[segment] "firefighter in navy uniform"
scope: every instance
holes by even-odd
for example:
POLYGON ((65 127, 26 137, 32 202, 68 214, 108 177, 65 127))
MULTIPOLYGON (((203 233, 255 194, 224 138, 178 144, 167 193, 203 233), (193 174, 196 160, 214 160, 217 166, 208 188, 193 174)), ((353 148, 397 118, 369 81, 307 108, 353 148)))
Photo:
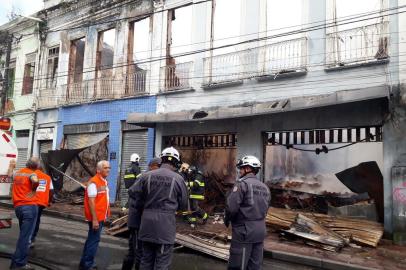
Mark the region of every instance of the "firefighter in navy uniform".
POLYGON ((124 176, 124 180, 125 188, 128 189, 135 183, 136 179, 140 176, 141 172, 141 170, 139 166, 140 156, 137 154, 135 153, 131 155, 130 159, 131 163, 127 169, 126 170, 124 176))
POLYGON ((173 248, 176 232, 176 212, 187 210, 187 188, 184 180, 176 171, 179 166, 180 160, 179 152, 174 147, 170 147, 163 150, 161 156, 162 163, 159 169, 147 172, 142 175, 131 190, 134 192, 133 197, 138 198, 132 201, 132 206, 141 216, 141 222, 139 230, 139 238, 142 242, 142 256, 140 270, 168 270, 171 263, 173 248))
POLYGON ((189 196, 190 208, 190 212, 191 212, 188 216, 188 222, 192 224, 196 224, 199 218, 202 220, 203 224, 208 220, 208 214, 204 210, 199 207, 199 202, 204 200, 205 190, 205 178, 202 172, 195 166, 191 166, 189 169, 188 180, 189 196))
POLYGON ((232 237, 228 269, 245 269, 254 270, 262 268, 263 252, 263 244, 266 234, 265 218, 268 210, 270 199, 270 193, 269 189, 265 184, 258 180, 256 176, 262 166, 260 162, 255 156, 246 156, 237 162, 240 177, 227 198, 227 203, 225 221, 226 226, 232 225, 232 237))

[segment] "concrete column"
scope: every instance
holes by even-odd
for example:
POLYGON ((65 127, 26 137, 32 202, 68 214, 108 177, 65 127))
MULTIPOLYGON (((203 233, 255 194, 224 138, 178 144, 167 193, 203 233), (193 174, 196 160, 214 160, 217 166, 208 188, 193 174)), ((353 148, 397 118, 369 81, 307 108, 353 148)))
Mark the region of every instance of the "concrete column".
MULTIPOLYGON (((152 15, 153 23, 153 28, 151 49, 152 51, 151 57, 154 59, 158 58, 159 59, 165 57, 166 47, 166 42, 167 12, 160 12, 163 10, 163 6, 156 8, 153 17, 152 15)), ((164 78, 160 78, 160 67, 165 65, 165 61, 163 60, 161 61, 155 61, 151 62, 150 77, 150 94, 155 94, 159 92, 159 81, 164 78)))
MULTIPOLYGON (((307 32, 306 35, 308 39, 308 51, 307 49, 309 71, 320 70, 325 69, 321 63, 324 63, 326 50, 326 44, 325 39, 326 33, 326 29, 322 28, 321 29, 307 32)), ((328 4, 331 3, 331 0, 327 1, 323 0, 305 0, 305 6, 304 4, 305 11, 304 16, 307 20, 305 27, 319 25, 323 21, 328 19, 330 13, 329 10, 332 6, 328 4)))
MULTIPOLYGON (((204 50, 208 50, 210 47, 211 25, 211 18, 212 2, 207 2, 193 5, 192 28, 192 51, 204 50)), ((202 78, 204 75, 204 58, 211 54, 208 52, 204 52, 193 55, 194 67, 194 71, 192 75, 193 78, 191 82, 192 87, 197 91, 203 91, 201 88, 202 78)), ((200 2, 200 0, 195 0, 192 2, 200 2)))

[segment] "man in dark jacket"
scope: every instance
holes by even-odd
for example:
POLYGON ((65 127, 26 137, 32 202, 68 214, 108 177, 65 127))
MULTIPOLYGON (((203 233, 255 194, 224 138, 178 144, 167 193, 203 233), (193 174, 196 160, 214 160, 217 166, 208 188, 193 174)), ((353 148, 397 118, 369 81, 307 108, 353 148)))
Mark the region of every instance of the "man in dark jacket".
POLYGON ((263 252, 263 242, 266 235, 266 227, 265 220, 269 205, 270 199, 270 192, 268 187, 257 179, 256 175, 259 171, 261 167, 260 161, 254 156, 246 156, 237 162, 237 167, 239 170, 240 178, 227 198, 227 204, 225 221, 226 227, 231 221, 232 229, 232 239, 230 249, 230 255, 228 269, 233 269, 246 270, 244 269, 256 270, 262 268, 263 252))
MULTIPOLYGON (((122 270, 132 270, 135 265, 135 270, 139 269, 142 256, 142 242, 143 241, 139 240, 138 233, 141 221, 142 212, 138 212, 141 210, 134 207, 138 204, 136 202, 139 198, 136 192, 136 185, 132 185, 129 190, 129 209, 127 225, 129 229, 130 234, 129 241, 129 247, 128 254, 125 256, 122 267, 122 270)), ((149 162, 148 167, 149 172, 160 168, 161 162, 161 158, 154 158, 149 162)))
POLYGON ((187 189, 184 181, 180 175, 175 171, 180 161, 179 152, 171 146, 163 150, 161 157, 162 163, 159 169, 143 174, 135 186, 134 190, 138 199, 134 201, 133 207, 137 209, 138 215, 142 212, 141 223, 139 231, 139 238, 142 242, 142 256, 140 270, 154 270, 169 269, 171 261, 176 232, 176 211, 181 211, 187 208, 187 189))

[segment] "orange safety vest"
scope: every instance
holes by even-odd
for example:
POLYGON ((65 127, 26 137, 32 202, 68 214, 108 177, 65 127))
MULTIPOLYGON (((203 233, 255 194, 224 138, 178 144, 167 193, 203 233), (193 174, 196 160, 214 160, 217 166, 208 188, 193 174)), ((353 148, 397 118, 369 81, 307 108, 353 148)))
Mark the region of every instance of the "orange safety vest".
POLYGON ((40 170, 36 170, 35 172, 37 175, 39 182, 39 184, 36 190, 36 192, 37 204, 41 206, 47 207, 49 204, 50 189, 51 183, 51 177, 40 170))
POLYGON ((36 175, 33 170, 27 168, 23 168, 18 171, 14 174, 13 179, 12 196, 14 207, 26 205, 36 205, 37 203, 35 194, 35 190, 31 181, 30 178, 32 175, 36 175))
MULTIPOLYGON (((96 184, 97 191, 97 195, 95 198, 95 209, 98 221, 105 221, 110 215, 110 209, 108 195, 108 191, 107 182, 98 174, 97 174, 89 180, 88 185, 92 183, 96 184)), ((84 204, 84 208, 85 216, 87 221, 91 221, 93 220, 89 204, 89 199, 86 188, 85 195, 84 204)))

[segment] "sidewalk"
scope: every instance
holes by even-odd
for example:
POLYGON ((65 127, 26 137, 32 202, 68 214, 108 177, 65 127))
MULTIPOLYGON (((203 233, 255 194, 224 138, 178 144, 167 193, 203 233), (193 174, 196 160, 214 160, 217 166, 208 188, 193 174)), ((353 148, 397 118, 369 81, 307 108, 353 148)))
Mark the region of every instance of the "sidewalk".
MULTIPOLYGON (((264 243, 265 257, 271 258, 288 262, 299 263, 307 266, 335 270, 365 270, 378 269, 399 270, 406 269, 406 247, 398 246, 392 244, 387 240, 383 240, 376 249, 364 247, 360 248, 345 247, 341 252, 331 252, 311 247, 299 242, 292 242, 280 239, 276 233, 269 233, 264 243)), ((83 214, 83 206, 79 205, 55 204, 43 212, 47 215, 84 222, 83 214)), ((227 233, 227 229, 221 224, 208 224, 203 228, 208 231, 227 233)), ((0 206, 12 208, 11 201, 0 201, 0 206)), ((120 211, 117 207, 114 211, 120 211)))

